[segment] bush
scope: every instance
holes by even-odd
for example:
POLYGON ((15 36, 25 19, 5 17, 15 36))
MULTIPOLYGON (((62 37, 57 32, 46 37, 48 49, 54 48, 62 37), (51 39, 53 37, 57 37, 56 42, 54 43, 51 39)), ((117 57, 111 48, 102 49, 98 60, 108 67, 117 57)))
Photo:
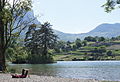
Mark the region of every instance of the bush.
POLYGON ((112 51, 109 50, 107 53, 108 56, 112 56, 112 51))
POLYGON ((28 63, 33 64, 40 64, 53 63, 54 61, 51 53, 48 53, 47 56, 44 56, 40 54, 39 55, 37 54, 38 55, 34 54, 29 55, 28 59, 28 63))
POLYGON ((27 61, 28 56, 28 52, 24 49, 24 47, 15 46, 14 48, 9 48, 6 53, 7 56, 6 56, 8 60, 12 62, 13 63, 17 63, 15 64, 19 63, 18 64, 22 63, 26 63, 27 61))

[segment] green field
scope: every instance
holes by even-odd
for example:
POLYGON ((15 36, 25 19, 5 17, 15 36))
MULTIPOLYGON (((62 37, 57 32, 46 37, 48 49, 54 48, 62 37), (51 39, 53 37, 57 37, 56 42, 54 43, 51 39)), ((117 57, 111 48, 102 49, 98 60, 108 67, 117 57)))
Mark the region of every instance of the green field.
POLYGON ((109 46, 102 45, 100 46, 91 46, 97 43, 93 42, 89 42, 87 46, 82 47, 79 49, 73 51, 73 50, 67 52, 55 53, 55 55, 53 57, 55 61, 59 61, 57 60, 64 61, 72 61, 73 59, 77 59, 85 61, 85 60, 89 60, 87 61, 92 60, 120 60, 120 41, 112 41, 112 43, 115 43, 109 46), (102 53, 96 53, 98 52, 93 53, 93 51, 95 48, 100 49, 101 47, 105 48, 106 51, 102 53), (113 53, 110 55, 108 55, 107 52, 110 51, 113 53))

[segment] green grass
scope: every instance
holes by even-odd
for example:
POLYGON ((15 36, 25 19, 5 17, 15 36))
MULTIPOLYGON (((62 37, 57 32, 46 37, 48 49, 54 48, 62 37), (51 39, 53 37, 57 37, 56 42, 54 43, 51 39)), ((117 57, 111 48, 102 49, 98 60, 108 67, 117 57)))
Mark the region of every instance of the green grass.
POLYGON ((61 60, 66 61, 73 61, 71 60, 75 58, 79 59, 83 59, 84 56, 74 55, 54 55, 53 57, 55 61, 61 60))
POLYGON ((85 54, 79 51, 70 51, 67 53, 75 55, 83 55, 85 54))
POLYGON ((86 46, 81 49, 86 50, 91 50, 95 48, 99 48, 97 47, 90 46, 86 46))
POLYGON ((117 41, 112 41, 112 43, 120 43, 120 40, 115 40, 117 41))
POLYGON ((96 43, 94 42, 89 42, 86 44, 90 45, 96 43))
POLYGON ((113 45, 106 48, 109 50, 119 50, 120 48, 120 44, 118 45, 113 45))
POLYGON ((115 56, 116 61, 117 60, 120 60, 120 56, 115 56))
MULTIPOLYGON (((81 47, 81 48, 74 51, 64 52, 62 52, 58 54, 54 55, 54 60, 57 60, 55 61, 59 60, 70 61, 75 58, 80 59, 90 58, 94 57, 89 55, 93 52, 89 52, 95 48, 105 47, 107 50, 107 51, 111 50, 114 56, 115 54, 115 57, 105 55, 107 54, 105 53, 104 52, 104 56, 99 56, 99 58, 97 59, 104 60, 120 60, 120 44, 114 44, 114 45, 107 47, 104 46, 104 45, 97 47, 89 46, 81 47), (88 54, 87 55, 87 56, 84 55, 88 54)), ((90 42, 87 44, 93 44, 96 42, 90 42)), ((113 41, 117 43, 120 42, 120 40, 118 41, 113 41)))
POLYGON ((120 50, 112 50, 113 54, 115 54, 120 55, 120 50))

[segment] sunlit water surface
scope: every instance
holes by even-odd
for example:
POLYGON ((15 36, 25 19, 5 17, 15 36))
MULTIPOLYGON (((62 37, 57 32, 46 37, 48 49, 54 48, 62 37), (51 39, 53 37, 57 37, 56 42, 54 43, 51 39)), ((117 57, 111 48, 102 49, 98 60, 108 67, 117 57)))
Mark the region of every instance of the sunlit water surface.
POLYGON ((57 77, 74 78, 79 78, 86 79, 84 78, 91 79, 105 80, 120 81, 120 61, 58 61, 57 63, 49 64, 10 64, 9 62, 9 68, 14 68, 16 69, 18 73, 20 73, 22 68, 26 68, 30 69, 30 73, 33 74, 39 75, 41 76, 45 75, 43 76, 53 76, 57 77))

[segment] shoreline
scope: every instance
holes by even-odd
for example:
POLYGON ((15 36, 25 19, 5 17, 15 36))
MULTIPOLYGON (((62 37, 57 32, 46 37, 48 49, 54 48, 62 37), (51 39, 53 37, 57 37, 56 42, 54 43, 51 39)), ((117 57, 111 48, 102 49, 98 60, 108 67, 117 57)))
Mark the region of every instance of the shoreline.
POLYGON ((67 78, 56 77, 50 76, 42 76, 34 75, 30 75, 30 77, 24 78, 12 78, 10 74, 0 74, 0 82, 103 82, 98 80, 92 79, 81 79, 67 78))

